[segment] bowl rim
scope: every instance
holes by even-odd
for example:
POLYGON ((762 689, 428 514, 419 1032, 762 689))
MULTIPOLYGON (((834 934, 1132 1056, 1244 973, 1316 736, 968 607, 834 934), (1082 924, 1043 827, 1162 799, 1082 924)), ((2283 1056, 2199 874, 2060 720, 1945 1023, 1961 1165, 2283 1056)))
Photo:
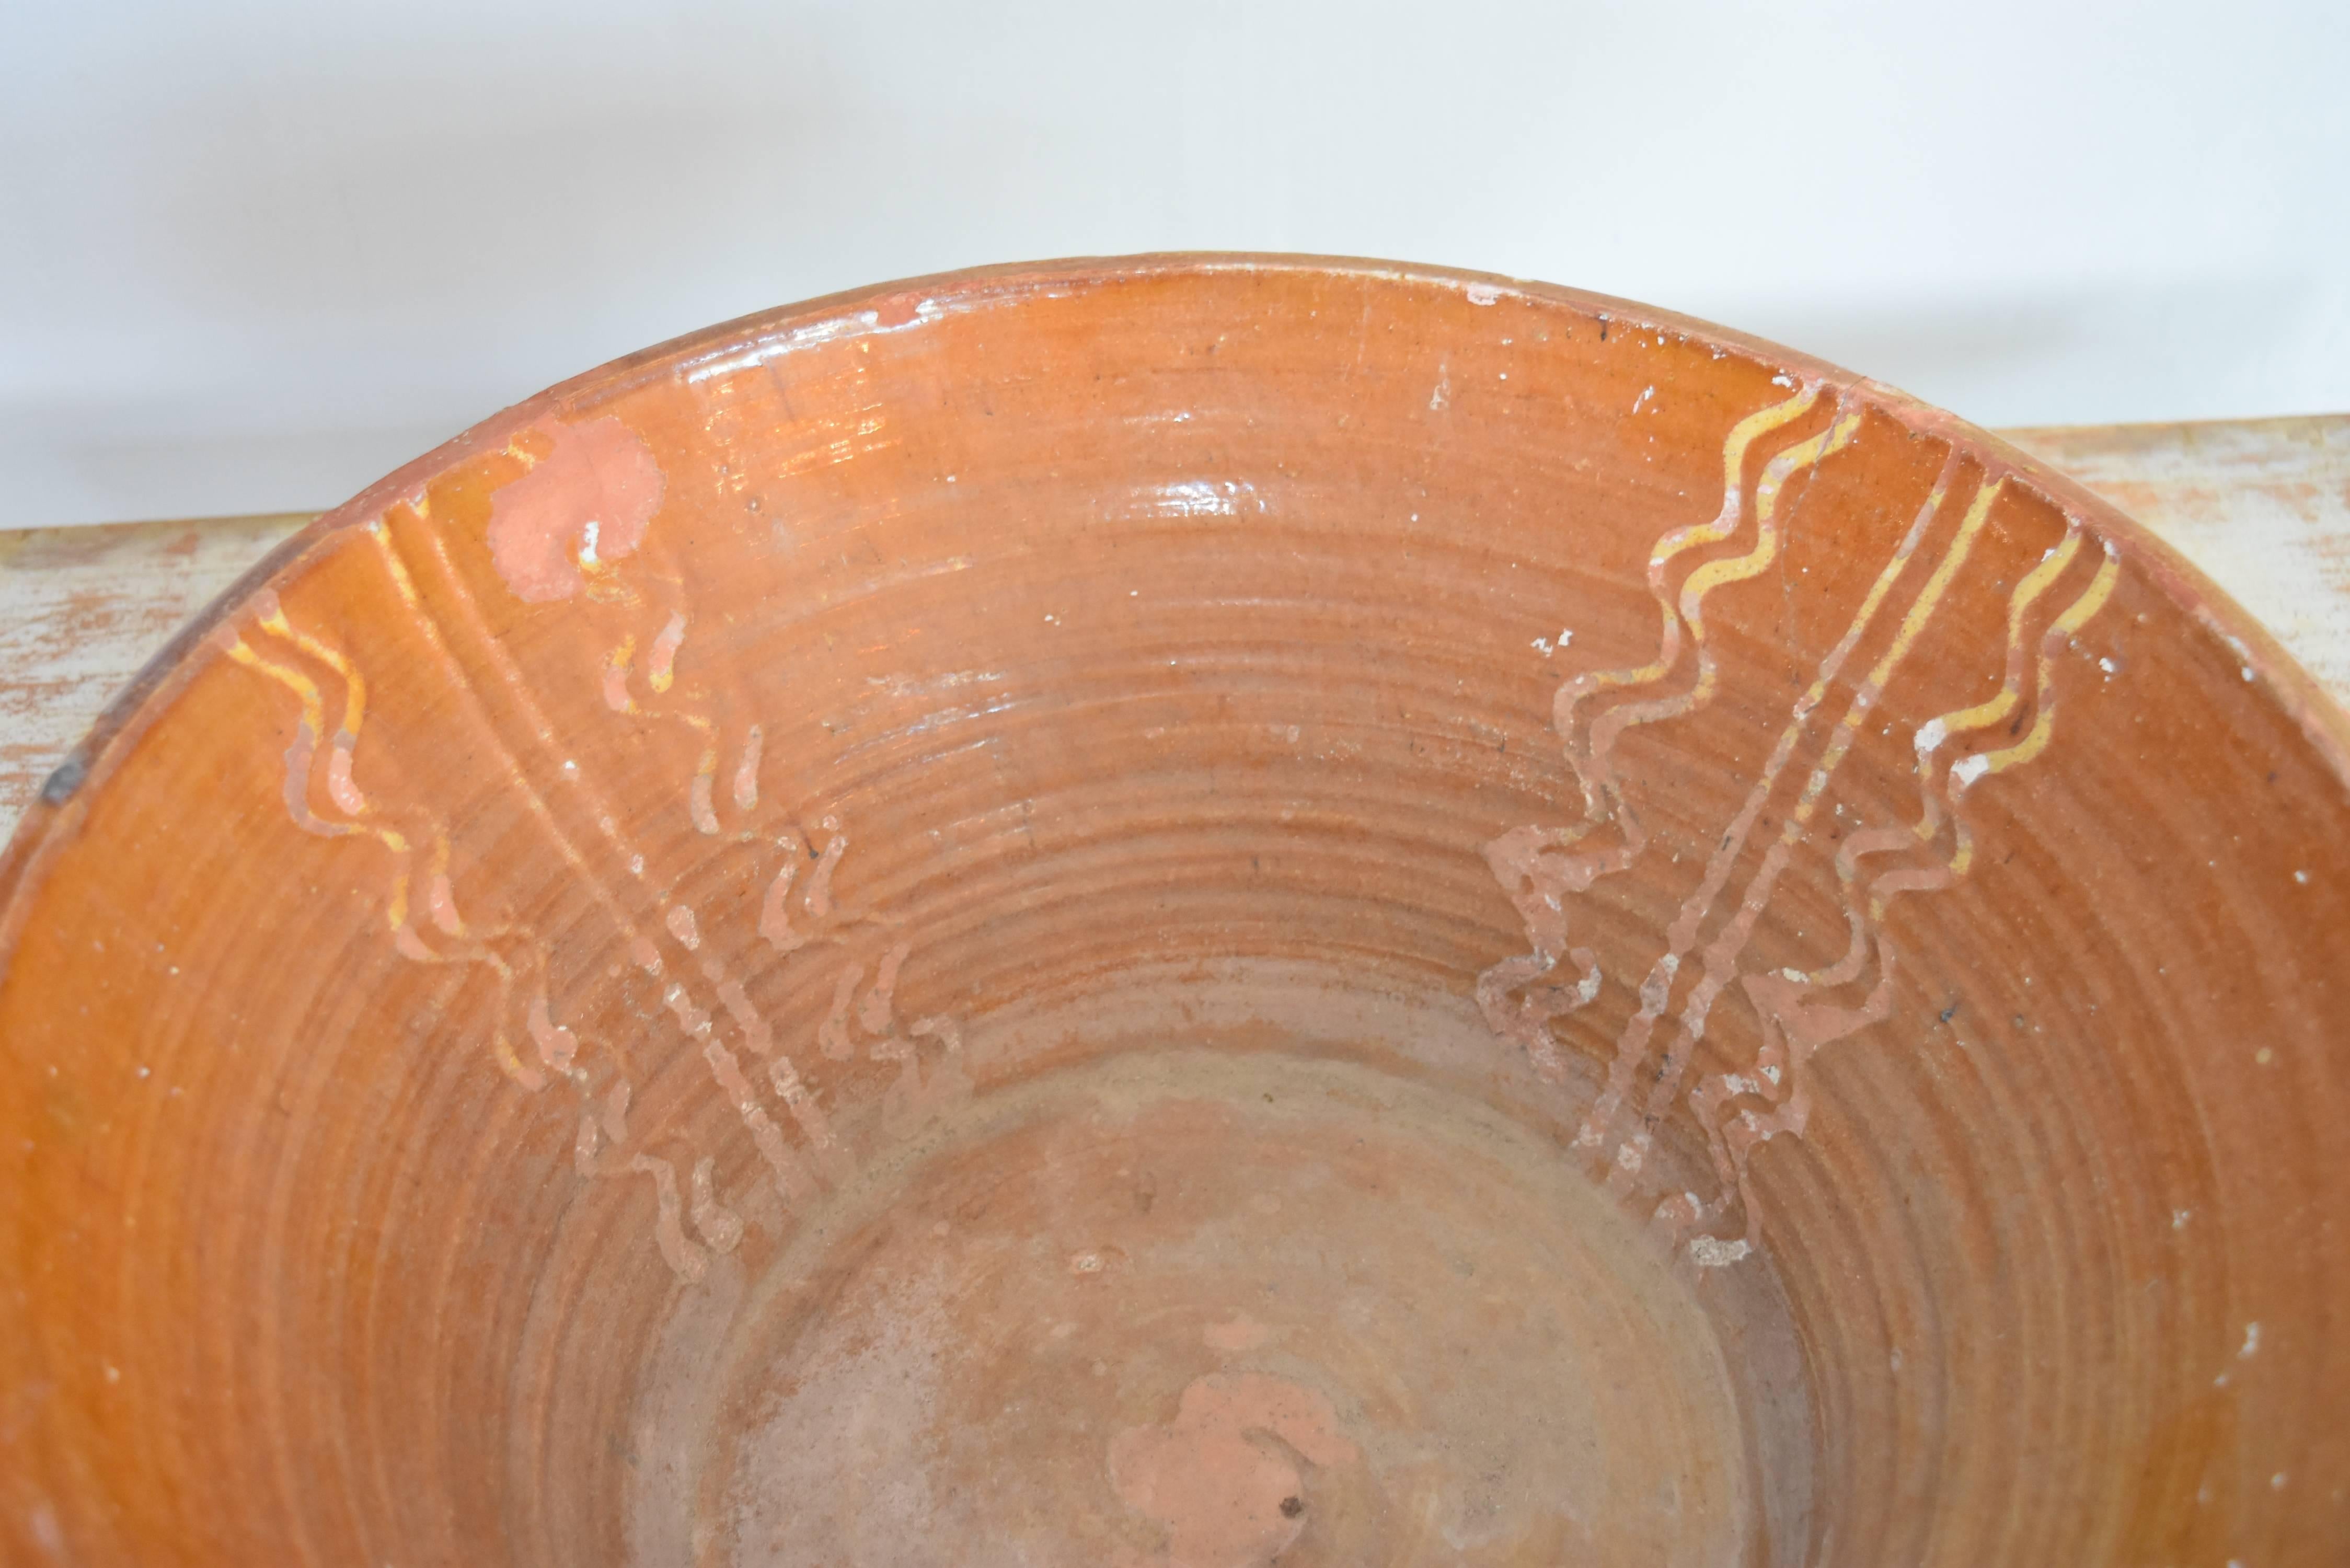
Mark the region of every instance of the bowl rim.
POLYGON ((91 800, 147 728, 167 711, 212 633, 253 596, 353 526, 364 524, 437 475, 556 408, 593 392, 605 396, 761 347, 787 354, 798 340, 816 342, 891 329, 929 314, 922 307, 947 296, 971 306, 998 306, 1137 280, 1271 273, 1410 284, 1482 294, 1486 304, 1506 296, 1699 339, 1782 372, 1794 371, 1919 431, 1974 448, 2034 492, 2139 562, 2161 596, 2238 652, 2247 673, 2246 701, 2276 702, 2312 744, 2343 794, 2350 795, 2350 716, 2262 623, 2175 547, 2074 479, 1965 419, 1885 383, 1762 337, 1644 303, 1554 284, 1441 265, 1305 254, 1194 251, 1006 263, 892 279, 743 315, 660 342, 567 378, 480 421, 381 478, 281 541, 180 628, 111 701, 26 806, 0 857, 0 986, 9 979, 24 923, 55 856, 76 836, 91 800))

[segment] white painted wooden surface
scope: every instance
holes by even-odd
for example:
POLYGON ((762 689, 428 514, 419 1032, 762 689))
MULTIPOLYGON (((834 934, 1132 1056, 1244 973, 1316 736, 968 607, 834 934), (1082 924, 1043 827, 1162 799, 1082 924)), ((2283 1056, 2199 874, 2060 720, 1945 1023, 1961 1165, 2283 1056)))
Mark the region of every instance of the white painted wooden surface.
MULTIPOLYGON (((2003 431, 2009 441, 2064 470, 2167 538, 2263 622, 2338 700, 2350 704, 2350 415, 2186 424, 2054 428, 2003 431)), ((185 621, 311 514, 0 533, 0 834, 12 829, 23 808, 110 700, 185 621)))
POLYGON ((2147 524, 2195 563, 2273 633, 2337 700, 2350 705, 2350 415, 2238 421, 2004 431, 2005 439, 2064 472, 2147 524))
POLYGON ((24 807, 111 699, 183 624, 312 514, 0 533, 0 835, 12 830, 24 807))

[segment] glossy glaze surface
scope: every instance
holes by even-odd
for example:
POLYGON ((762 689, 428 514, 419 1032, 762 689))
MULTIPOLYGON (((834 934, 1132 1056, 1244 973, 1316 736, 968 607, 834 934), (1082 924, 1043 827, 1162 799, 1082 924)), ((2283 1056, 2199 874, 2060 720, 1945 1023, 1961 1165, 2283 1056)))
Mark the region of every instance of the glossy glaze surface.
POLYGON ((2342 721, 2255 629, 2108 509, 1959 422, 1799 357, 1639 307, 1528 285, 1367 264, 1177 257, 1016 269, 899 286, 732 325, 592 374, 493 421, 321 520, 200 625, 57 778, 9 850, 0 937, 0 1542, 57 1562, 1170 1563, 2330 1563, 2350 1540, 2350 1350, 2328 1324, 2350 1285, 2345 839, 2342 721))

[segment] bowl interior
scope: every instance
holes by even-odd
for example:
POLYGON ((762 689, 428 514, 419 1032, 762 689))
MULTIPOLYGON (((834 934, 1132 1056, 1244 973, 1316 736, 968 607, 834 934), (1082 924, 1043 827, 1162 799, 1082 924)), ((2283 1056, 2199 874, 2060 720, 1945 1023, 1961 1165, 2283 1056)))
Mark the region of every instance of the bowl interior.
POLYGON ((2112 514, 1964 426, 1822 366, 1687 322, 1568 292, 1367 265, 1196 259, 973 275, 779 312, 608 368, 490 422, 327 519, 222 607, 99 737, 11 850, 0 941, 0 1534, 30 1561, 766 1563, 2328 1562, 2350 1534, 2345 1245, 2345 791, 2331 719, 2226 607, 2112 514))

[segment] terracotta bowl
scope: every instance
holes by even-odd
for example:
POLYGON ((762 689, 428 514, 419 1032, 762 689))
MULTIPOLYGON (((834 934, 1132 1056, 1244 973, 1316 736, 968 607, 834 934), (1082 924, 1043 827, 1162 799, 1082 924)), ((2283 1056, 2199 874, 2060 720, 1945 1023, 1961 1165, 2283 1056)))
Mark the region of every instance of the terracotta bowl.
POLYGON ((899 285, 733 324, 596 371, 493 420, 320 520, 192 627, 51 783, 0 874, 0 1535, 8 1563, 273 1564, 1963 1564, 2340 1563, 2350 1552, 2350 729, 2245 617, 2116 514, 1976 430, 1805 358, 1643 307, 1513 281, 1372 264, 1180 257, 1038 266, 899 285))

